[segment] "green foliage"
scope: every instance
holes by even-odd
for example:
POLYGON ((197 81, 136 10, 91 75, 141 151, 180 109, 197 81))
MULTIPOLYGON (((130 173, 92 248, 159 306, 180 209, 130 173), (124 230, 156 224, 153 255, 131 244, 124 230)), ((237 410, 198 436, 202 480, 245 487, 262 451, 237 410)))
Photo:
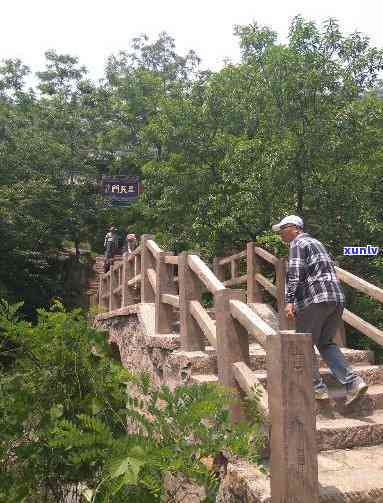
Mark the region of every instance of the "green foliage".
POLYGON ((88 327, 87 321, 78 309, 68 314, 57 300, 50 311, 39 310, 37 325, 12 318, 17 306, 10 306, 3 301, 0 312, 0 346, 1 350, 0 411, 2 426, 0 448, 1 469, 0 473, 1 501, 21 501, 25 494, 43 498, 44 492, 61 494, 64 490, 64 482, 76 484, 93 476, 92 468, 88 466, 75 467, 70 465, 63 449, 52 449, 49 442, 58 421, 71 419, 81 414, 97 415, 98 420, 103 420, 115 433, 124 434, 124 425, 113 419, 113 415, 125 408, 125 393, 122 381, 124 370, 109 358, 101 358, 93 353, 108 352, 108 346, 102 334, 88 327))
MULTIPOLYGON (((64 283, 59 258, 64 241, 89 241, 94 252, 102 252, 103 235, 110 222, 137 234, 152 232, 164 248, 179 252, 185 249, 197 250, 206 259, 242 250, 246 241, 258 240, 280 256, 287 250, 270 232, 271 224, 286 214, 297 213, 304 217, 307 230, 325 243, 339 264, 381 286, 381 264, 342 256, 343 245, 380 244, 383 228, 382 217, 383 103, 379 76, 383 68, 383 52, 360 33, 344 34, 336 20, 330 18, 320 25, 297 16, 291 21, 287 43, 280 43, 273 29, 254 23, 234 28, 242 54, 242 61, 216 72, 200 72, 198 56, 191 50, 184 55, 177 54, 174 38, 163 32, 153 42, 143 35, 133 40, 131 50, 123 50, 107 59, 104 81, 94 84, 87 79, 86 70, 74 56, 47 51, 45 70, 37 74, 39 94, 23 85, 30 69, 17 59, 5 60, 0 66, 0 235, 0 291, 13 300, 24 298, 24 312, 31 313, 34 306, 47 306, 51 298, 59 295, 67 304, 72 291, 64 283), (127 209, 103 209, 94 181, 101 173, 140 175, 145 193, 127 209), (64 182, 75 172, 81 175, 84 185, 69 185, 64 182)), ((371 320, 380 316, 375 303, 364 306, 371 320)), ((358 309, 357 301, 351 294, 349 307, 358 309)))
POLYGON ((229 65, 219 72, 201 78, 192 83, 190 91, 178 87, 174 94, 164 97, 158 115, 145 129, 151 133, 144 138, 162 145, 162 156, 145 164, 143 168, 146 182, 146 202, 154 217, 159 237, 172 249, 198 249, 209 256, 220 255, 243 247, 243 242, 263 235, 275 220, 285 214, 298 212, 304 217, 308 230, 327 243, 336 256, 346 241, 368 240, 378 243, 381 230, 380 206, 371 201, 371 192, 381 178, 383 101, 371 90, 376 83, 383 61, 383 51, 372 47, 360 33, 343 36, 336 21, 328 20, 321 28, 297 16, 291 24, 288 45, 279 44, 273 30, 255 24, 235 28, 243 54, 243 63, 237 66, 229 65))
POLYGON ((297 16, 291 23, 287 44, 280 44, 273 29, 255 24, 234 27, 242 53, 242 62, 237 65, 228 64, 219 72, 200 72, 198 56, 191 50, 184 56, 177 54, 174 39, 164 32, 154 42, 143 36, 133 39, 131 51, 123 50, 107 59, 105 81, 96 85, 86 79, 86 70, 75 57, 50 50, 46 54, 46 69, 38 73, 40 96, 24 88, 24 80, 29 70, 20 60, 6 60, 0 68, 0 229, 6 238, 0 244, 0 270, 4 288, 12 298, 24 297, 28 308, 33 289, 38 304, 46 304, 50 297, 62 294, 47 285, 50 277, 61 282, 51 258, 60 248, 64 240, 89 241, 95 250, 102 251, 102 237, 109 222, 137 233, 154 232, 166 248, 176 251, 195 249, 208 258, 243 248, 243 242, 266 235, 273 221, 285 214, 297 212, 303 216, 309 230, 328 245, 336 257, 346 243, 378 242, 382 231, 381 204, 381 182, 383 101, 375 89, 383 63, 383 50, 371 46, 367 38, 359 33, 344 35, 336 21, 330 18, 321 26, 297 16), (101 211, 101 203, 91 182, 101 171, 110 174, 136 174, 143 180, 145 191, 141 199, 127 209, 101 211), (84 186, 67 186, 63 180, 73 172, 79 173, 86 182, 84 186))
POLYGON ((165 497, 164 480, 167 474, 182 475, 204 486, 212 499, 218 484, 218 472, 208 466, 207 460, 219 459, 223 451, 257 461, 263 440, 256 406, 252 410, 252 421, 236 425, 229 424, 229 408, 232 398, 231 392, 214 385, 196 386, 181 386, 172 391, 166 385, 159 388, 153 385, 148 375, 135 376, 125 370, 111 358, 111 351, 103 333, 90 328, 79 310, 66 312, 59 301, 55 301, 50 311, 39 310, 37 324, 16 318, 19 306, 0 303, 0 419, 3 426, 0 436, 0 501, 19 502, 27 496, 33 501, 61 501, 71 488, 94 502, 114 502, 129 501, 146 502, 163 501, 165 497))
MULTIPOLYGON (((183 475, 205 487, 208 495, 213 496, 219 484, 218 473, 212 472, 206 463, 207 459, 217 459, 222 451, 243 456, 257 462, 263 439, 258 423, 253 422, 230 425, 228 419, 228 407, 232 399, 231 393, 214 385, 179 386, 173 393, 166 385, 159 388, 152 385, 148 376, 144 373, 141 377, 129 376, 126 413, 129 433, 124 437, 117 438, 105 424, 89 416, 79 416, 74 422, 61 421, 55 431, 55 436, 50 445, 63 448, 74 463, 90 463, 94 466, 101 455, 104 461, 104 466, 97 485, 93 487, 93 501, 107 501, 112 496, 123 498, 134 494, 138 501, 161 501, 165 498, 164 479, 167 474, 183 475)), ((253 418, 259 418, 258 408, 252 407, 253 418)))

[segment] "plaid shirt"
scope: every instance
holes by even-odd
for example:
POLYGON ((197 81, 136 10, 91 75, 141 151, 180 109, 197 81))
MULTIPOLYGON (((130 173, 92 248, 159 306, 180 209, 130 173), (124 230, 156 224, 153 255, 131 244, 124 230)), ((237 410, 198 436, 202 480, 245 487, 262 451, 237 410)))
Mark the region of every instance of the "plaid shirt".
POLYGON ((294 304, 295 311, 300 311, 312 303, 335 302, 343 305, 345 301, 344 293, 339 281, 336 276, 334 265, 324 246, 317 240, 306 233, 298 235, 290 244, 290 248, 285 293, 285 302, 294 304))

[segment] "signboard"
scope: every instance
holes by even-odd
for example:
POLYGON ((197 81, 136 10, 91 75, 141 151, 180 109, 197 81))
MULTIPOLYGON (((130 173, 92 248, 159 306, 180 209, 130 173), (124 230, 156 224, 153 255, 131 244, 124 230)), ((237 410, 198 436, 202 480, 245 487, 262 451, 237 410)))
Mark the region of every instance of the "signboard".
POLYGON ((107 199, 107 207, 124 207, 129 206, 129 203, 136 199, 139 195, 141 191, 138 177, 134 176, 102 176, 102 190, 103 194, 107 199))

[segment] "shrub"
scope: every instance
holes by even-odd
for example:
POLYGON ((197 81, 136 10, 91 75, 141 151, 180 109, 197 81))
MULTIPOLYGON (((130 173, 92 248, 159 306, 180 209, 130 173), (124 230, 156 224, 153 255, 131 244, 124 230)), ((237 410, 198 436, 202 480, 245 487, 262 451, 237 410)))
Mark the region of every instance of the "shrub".
POLYGON ((37 323, 33 325, 17 318, 17 306, 11 306, 3 301, 0 305, 0 340, 2 373, 0 380, 0 415, 3 426, 0 439, 0 501, 14 502, 35 501, 63 502, 70 491, 73 501, 118 502, 130 501, 141 502, 164 500, 164 480, 167 474, 180 474, 206 487, 207 501, 213 501, 218 482, 218 467, 206 460, 219 460, 223 451, 257 460, 262 441, 257 414, 253 409, 254 421, 236 425, 230 424, 228 411, 232 396, 230 391, 215 385, 195 386, 180 386, 173 393, 167 386, 155 387, 147 374, 134 376, 113 360, 104 334, 90 327, 79 309, 68 313, 57 301, 50 311, 39 310, 37 323))

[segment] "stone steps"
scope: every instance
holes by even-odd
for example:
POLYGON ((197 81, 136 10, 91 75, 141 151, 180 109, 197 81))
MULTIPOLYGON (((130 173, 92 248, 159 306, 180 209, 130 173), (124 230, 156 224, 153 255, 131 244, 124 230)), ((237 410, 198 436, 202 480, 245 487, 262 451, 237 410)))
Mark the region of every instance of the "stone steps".
POLYGON ((362 447, 349 450, 337 450, 321 452, 318 456, 319 480, 320 488, 320 503, 383 503, 383 451, 380 445, 371 447, 362 447))
MULTIPOLYGON (((206 346, 205 351, 187 352, 189 366, 191 370, 191 374, 195 373, 200 374, 217 374, 217 362, 216 351, 211 346, 206 346)), ((361 366, 369 366, 373 365, 374 359, 373 353, 368 350, 363 350, 341 349, 344 355, 346 360, 350 365, 355 366, 356 371, 361 366)), ((266 367, 266 353, 257 343, 250 345, 250 368, 254 371, 263 371, 266 367)), ((184 351, 180 352, 176 352, 172 355, 172 359, 175 365, 178 356, 184 361, 184 351)), ((320 364, 322 368, 326 368, 322 360, 320 364)), ((371 371, 374 375, 378 375, 378 371, 371 371)))
MULTIPOLYGON (((368 391, 350 406, 345 405, 346 391, 344 386, 335 385, 335 380, 322 360, 320 361, 321 373, 329 387, 330 400, 316 401, 316 414, 320 496, 320 503, 383 503, 383 366, 374 365, 374 355, 372 351, 347 349, 341 349, 346 360, 369 385, 368 391)), ((161 378, 170 383, 194 383, 198 384, 218 382, 216 350, 207 344, 204 351, 180 351, 179 322, 174 324, 172 333, 162 335, 154 334, 154 317, 151 328, 145 338, 146 344, 150 349, 153 361, 160 356, 161 351, 166 350, 166 364, 161 367, 162 373, 161 378)), ((270 502, 268 495, 270 479, 258 472, 255 479, 262 484, 262 491, 250 498, 251 487, 256 483, 250 469, 237 475, 237 479, 244 478, 240 485, 246 486, 246 496, 240 500, 249 503, 270 502), (257 498, 261 494, 263 499, 257 498)), ((250 366, 262 383, 267 384, 266 370, 266 352, 252 338, 250 346, 250 366)), ((230 470, 237 469, 234 464, 230 470)))
MULTIPOLYGON (((322 452, 318 455, 319 503, 383 503, 383 452, 380 446, 369 446, 347 450, 331 450, 322 452)), ((245 462, 239 462, 228 465, 226 486, 222 486, 216 502, 223 503, 230 501, 242 501, 248 503, 271 503, 270 486, 270 478, 256 466, 245 462), (234 487, 234 491, 228 491, 225 487, 234 487)), ((310 503, 308 500, 301 503, 310 503)))
MULTIPOLYGON (((353 403, 347 406, 345 405, 346 397, 346 391, 344 386, 329 387, 329 392, 330 400, 316 401, 317 409, 317 414, 324 419, 330 420, 346 416, 352 418, 360 418, 367 417, 372 414, 377 410, 383 409, 383 384, 370 385, 366 393, 353 403)), ((218 382, 218 376, 215 374, 207 374, 199 373, 197 374, 191 374, 189 380, 190 384, 212 382, 218 382)))
POLYGON ((97 256, 94 258, 94 262, 92 268, 95 274, 93 278, 89 279, 87 287, 87 293, 88 295, 94 293, 92 294, 98 293, 100 277, 100 275, 104 273, 104 256, 97 256))
POLYGON ((383 443, 383 410, 376 410, 370 415, 360 418, 340 417, 333 419, 327 419, 317 416, 317 443, 319 451, 338 449, 348 449, 365 446, 377 445, 383 443))
MULTIPOLYGON (((352 367, 355 372, 369 385, 378 384, 383 384, 383 366, 373 365, 353 365, 352 367)), ((328 368, 321 368, 320 371, 324 381, 328 386, 335 386, 339 383, 328 368)), ((264 370, 257 370, 254 372, 256 376, 265 387, 267 387, 267 372, 264 370)))
POLYGON ((350 417, 357 417, 362 418, 370 415, 376 410, 383 409, 383 384, 376 384, 370 386, 365 394, 361 396, 358 400, 347 406, 345 405, 346 397, 346 390, 344 386, 329 387, 329 392, 330 400, 316 401, 317 409, 317 414, 323 418, 332 419, 343 416, 350 417))
POLYGON ((192 375, 190 378, 190 383, 193 384, 201 384, 214 383, 218 383, 218 376, 214 374, 195 374, 197 375, 192 375))

